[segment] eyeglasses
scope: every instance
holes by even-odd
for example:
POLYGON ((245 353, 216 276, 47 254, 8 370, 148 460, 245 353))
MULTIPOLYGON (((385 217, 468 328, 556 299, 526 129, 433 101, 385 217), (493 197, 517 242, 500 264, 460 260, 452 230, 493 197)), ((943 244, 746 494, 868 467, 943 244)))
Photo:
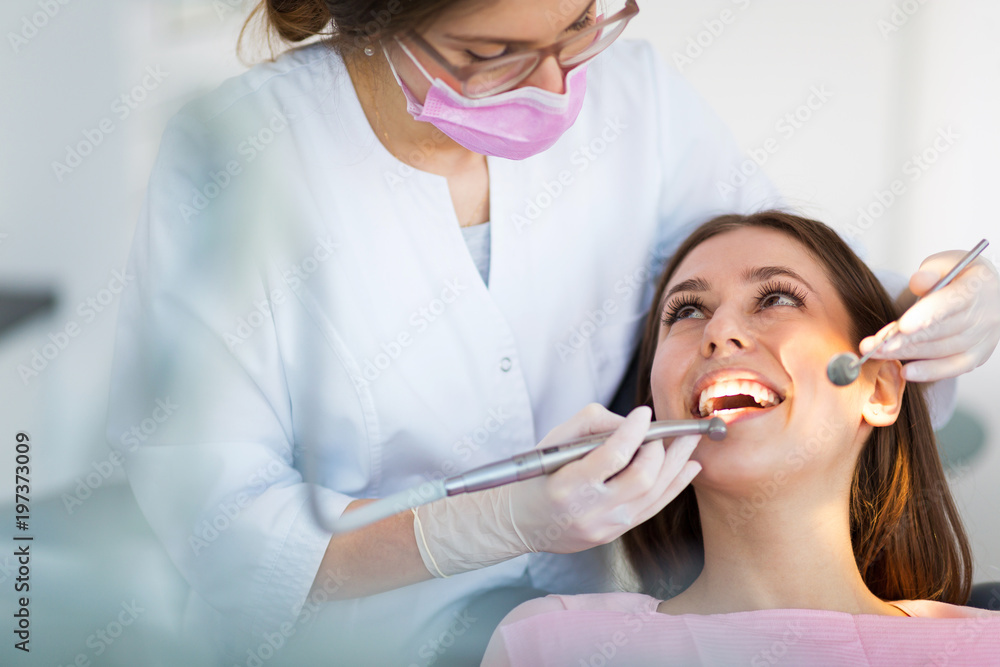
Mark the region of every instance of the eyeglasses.
POLYGON ((497 94, 511 89, 529 77, 547 57, 554 56, 562 70, 569 70, 594 58, 619 37, 628 23, 639 11, 636 0, 628 0, 622 10, 575 34, 543 48, 528 50, 462 66, 456 66, 448 61, 416 32, 410 31, 406 36, 460 83, 462 94, 470 98, 481 98, 497 94))

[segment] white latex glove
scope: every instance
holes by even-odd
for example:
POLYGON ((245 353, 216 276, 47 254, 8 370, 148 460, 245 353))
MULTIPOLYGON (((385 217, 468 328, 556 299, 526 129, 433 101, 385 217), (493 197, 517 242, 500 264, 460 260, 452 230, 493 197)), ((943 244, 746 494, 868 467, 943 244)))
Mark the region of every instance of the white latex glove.
POLYGON ((531 551, 572 553, 610 542, 635 525, 649 519, 680 493, 701 469, 700 463, 688 460, 701 436, 678 437, 666 448, 662 439, 640 445, 651 421, 652 409, 641 405, 624 418, 593 403, 550 432, 537 447, 543 447, 576 437, 616 430, 603 445, 552 474, 483 491, 446 498, 415 509, 414 531, 424 564, 432 574, 439 577, 485 567, 531 551))
MULTIPOLYGON (((903 367, 903 376, 907 381, 928 382, 954 377, 978 367, 987 361, 1000 340, 1000 278, 992 263, 980 256, 947 286, 912 306, 899 320, 900 335, 883 346, 872 358, 914 360, 903 367)), ((964 256, 965 251, 956 250, 935 254, 925 260, 909 282, 910 291, 917 296, 923 295, 964 256)), ((886 326, 875 335, 865 338, 860 345, 861 354, 865 354, 886 335, 886 326)))

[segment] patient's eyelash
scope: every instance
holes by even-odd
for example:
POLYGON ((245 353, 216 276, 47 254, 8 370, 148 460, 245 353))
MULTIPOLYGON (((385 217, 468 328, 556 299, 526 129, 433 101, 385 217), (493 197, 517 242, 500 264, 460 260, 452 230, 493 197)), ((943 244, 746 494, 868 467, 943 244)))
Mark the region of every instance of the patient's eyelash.
POLYGON ((704 302, 700 297, 694 296, 684 296, 675 299, 668 303, 661 321, 664 325, 669 326, 681 319, 687 319, 680 317, 683 310, 690 307, 699 310, 704 310, 704 302))
POLYGON ((771 281, 761 286, 758 292, 757 302, 760 307, 767 307, 766 303, 770 297, 778 296, 782 296, 786 297, 792 301, 795 307, 800 307, 804 306, 806 298, 805 292, 801 289, 787 282, 779 282, 771 281))

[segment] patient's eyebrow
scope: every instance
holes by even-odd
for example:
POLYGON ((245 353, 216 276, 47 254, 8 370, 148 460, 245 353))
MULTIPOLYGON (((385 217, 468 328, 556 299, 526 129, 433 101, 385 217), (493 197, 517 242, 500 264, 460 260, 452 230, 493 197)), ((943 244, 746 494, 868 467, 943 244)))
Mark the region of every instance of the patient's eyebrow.
POLYGON ((663 296, 660 303, 660 310, 661 312, 665 305, 673 295, 679 292, 705 292, 710 290, 710 284, 704 278, 692 278, 683 281, 670 288, 663 296))
POLYGON ((746 283, 766 281, 777 276, 783 276, 792 278, 802 283, 812 292, 816 291, 808 282, 791 268, 780 266, 764 266, 745 270, 741 275, 741 279, 746 283))
POLYGON ((704 292, 710 290, 710 285, 704 278, 693 278, 682 281, 673 287, 664 295, 663 300, 666 301, 673 295, 679 292, 704 292))

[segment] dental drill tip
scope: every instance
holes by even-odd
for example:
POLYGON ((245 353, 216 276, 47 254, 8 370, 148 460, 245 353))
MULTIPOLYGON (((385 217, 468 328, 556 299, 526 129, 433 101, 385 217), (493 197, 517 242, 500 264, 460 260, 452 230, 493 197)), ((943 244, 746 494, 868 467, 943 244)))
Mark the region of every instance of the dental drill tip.
POLYGON ((835 385, 840 386, 846 386, 851 384, 859 377, 860 369, 859 359, 856 355, 850 352, 846 352, 834 356, 830 361, 827 368, 828 379, 835 385))
POLYGON ((720 417, 714 417, 707 423, 707 433, 710 440, 717 441, 723 440, 727 434, 727 428, 725 423, 720 417))

